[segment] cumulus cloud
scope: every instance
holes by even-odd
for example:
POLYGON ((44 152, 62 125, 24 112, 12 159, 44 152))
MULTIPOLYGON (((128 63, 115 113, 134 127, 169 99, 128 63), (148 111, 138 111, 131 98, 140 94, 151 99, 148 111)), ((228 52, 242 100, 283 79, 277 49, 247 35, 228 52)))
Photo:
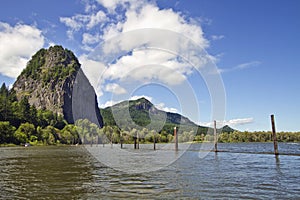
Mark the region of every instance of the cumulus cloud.
MULTIPOLYGON (((124 52, 124 54, 113 57, 114 61, 107 62, 107 60, 96 60, 105 66, 105 73, 101 75, 102 80, 97 85, 101 84, 99 94, 110 91, 110 85, 105 85, 114 82, 119 85, 123 86, 125 82, 146 83, 153 80, 157 80, 168 85, 175 85, 182 84, 193 72, 194 67, 189 63, 197 64, 198 67, 204 66, 213 57, 205 54, 203 52, 199 53, 199 49, 204 49, 209 47, 209 43, 205 36, 198 20, 188 17, 182 13, 169 9, 163 9, 159 8, 155 1, 135 0, 97 0, 98 4, 107 9, 97 11, 96 6, 90 2, 86 1, 86 13, 67 17, 61 17, 59 20, 69 28, 68 33, 71 39, 74 33, 81 33, 82 43, 82 48, 87 51, 92 51, 100 42, 103 47, 103 51, 98 54, 113 54, 116 52, 124 52), (160 46, 160 49, 152 49, 142 48, 146 46, 160 46), (118 38, 119 35, 125 35, 124 37, 118 38), (190 47, 197 44, 197 48, 190 47), (136 30, 143 30, 139 32, 133 32, 136 30), (187 64, 186 60, 191 61, 187 64), (166 49, 171 51, 165 51, 166 49)), ((88 73, 92 76, 99 73, 88 73)), ((92 67, 96 71, 97 69, 92 67)), ((91 69, 86 71, 92 71, 91 69)))
POLYGON ((254 119, 252 118, 242 118, 238 119, 232 119, 228 121, 227 121, 224 123, 230 126, 244 125, 246 124, 253 123, 254 121, 254 119))
POLYGON ((121 0, 97 0, 97 2, 98 2, 106 8, 110 10, 114 10, 118 4, 119 4, 123 1, 121 0))
POLYGON ((117 94, 126 94, 127 91, 122 87, 118 84, 116 83, 110 83, 105 86, 105 91, 112 92, 110 93, 117 94))
POLYGON ((110 100, 104 103, 105 104, 100 104, 100 106, 98 107, 103 108, 110 107, 116 104, 122 102, 120 101, 116 101, 110 100))
POLYGON ((71 17, 61 17, 59 18, 60 22, 66 25, 69 29, 67 32, 69 39, 73 39, 73 36, 75 32, 77 32, 82 29, 89 30, 94 27, 100 24, 105 22, 107 19, 106 14, 102 11, 98 11, 97 13, 87 14, 77 14, 71 17))
POLYGON ((171 9, 159 9, 156 5, 150 4, 146 4, 139 10, 131 9, 126 12, 126 20, 123 25, 123 32, 138 29, 148 28, 152 28, 165 29, 177 32, 184 35, 188 37, 198 44, 204 48, 208 46, 208 41, 204 38, 202 29, 200 25, 194 23, 194 21, 188 21, 185 16, 180 13, 176 12, 171 9))
MULTIPOLYGON (((225 126, 223 125, 227 125, 231 127, 234 127, 242 125, 249 124, 254 122, 254 118, 236 118, 238 119, 233 119, 225 121, 217 121, 216 124, 217 122, 217 127, 220 127, 218 128, 225 126)), ((204 126, 208 126, 211 127, 215 124, 213 122, 209 122, 203 123, 199 122, 201 123, 198 123, 204 126)))
POLYGON ((142 51, 133 51, 131 55, 126 55, 119 59, 116 63, 109 66, 104 74, 104 78, 112 80, 120 80, 122 81, 137 80, 141 82, 148 82, 154 78, 170 85, 174 85, 182 83, 185 79, 187 74, 191 73, 192 67, 183 62, 178 61, 172 54, 165 52, 157 50, 146 50, 142 51))
POLYGON ((43 47, 44 43, 44 37, 41 30, 40 30, 34 26, 27 25, 23 24, 17 24, 13 26, 3 22, 0 22, 0 53, 1 51, 0 58, 0 73, 11 78, 15 78, 21 73, 22 69, 26 67, 26 64, 33 54, 37 52, 41 48, 43 47))
POLYGON ((82 43, 82 44, 87 45, 97 43, 101 40, 101 36, 97 34, 98 35, 93 35, 89 33, 83 33, 82 38, 83 36, 82 43))
POLYGON ((178 110, 175 108, 171 108, 166 106, 165 103, 158 103, 160 104, 155 104, 155 106, 157 109, 165 111, 165 112, 178 113, 178 110))
POLYGON ((105 13, 103 11, 99 11, 95 14, 92 14, 90 17, 89 21, 87 25, 87 28, 90 29, 99 24, 106 21, 107 18, 105 13))

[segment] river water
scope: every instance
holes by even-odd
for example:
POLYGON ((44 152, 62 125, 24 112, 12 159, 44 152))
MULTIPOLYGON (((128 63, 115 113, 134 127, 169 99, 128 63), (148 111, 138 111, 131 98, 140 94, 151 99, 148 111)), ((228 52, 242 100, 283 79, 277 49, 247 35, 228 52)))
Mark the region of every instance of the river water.
MULTIPOLYGON (((193 144, 184 152, 182 156, 170 165, 155 171, 134 174, 113 169, 98 161, 85 147, 77 146, 68 146, 22 147, 0 147, 0 199, 122 199, 241 199, 300 199, 300 143, 279 143, 279 151, 285 155, 272 156, 272 143, 241 143, 239 144, 219 144, 220 153, 207 152, 203 147, 200 153, 201 144, 193 144)), ((156 149, 164 148, 159 144, 156 149)), ((111 148, 108 144, 105 148, 111 148)), ((113 148, 119 148, 116 144, 113 148)), ((126 148, 132 148, 128 144, 126 148)), ((137 152, 142 150, 134 150, 137 152)))

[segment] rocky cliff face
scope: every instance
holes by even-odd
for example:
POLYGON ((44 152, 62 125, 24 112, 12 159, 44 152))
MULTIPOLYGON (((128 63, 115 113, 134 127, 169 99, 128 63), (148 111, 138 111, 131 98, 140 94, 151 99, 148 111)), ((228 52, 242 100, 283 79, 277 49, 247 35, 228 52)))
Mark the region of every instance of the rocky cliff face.
POLYGON ((22 72, 12 87, 16 92, 18 100, 27 95, 30 104, 35 106, 38 109, 46 109, 63 116, 68 123, 74 123, 77 119, 86 118, 102 127, 103 122, 98 107, 97 99, 93 88, 84 74, 81 69, 78 60, 72 52, 60 46, 55 46, 48 49, 42 49, 36 53, 28 63, 26 68, 22 72), (76 91, 74 97, 74 90, 76 91))

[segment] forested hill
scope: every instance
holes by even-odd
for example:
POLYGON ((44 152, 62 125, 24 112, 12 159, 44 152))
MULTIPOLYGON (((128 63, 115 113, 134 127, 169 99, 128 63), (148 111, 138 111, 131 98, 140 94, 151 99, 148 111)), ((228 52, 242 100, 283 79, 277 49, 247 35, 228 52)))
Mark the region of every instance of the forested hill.
MULTIPOLYGON (((162 122, 163 124, 163 131, 170 133, 172 133, 175 126, 178 128, 182 127, 188 130, 196 130, 198 135, 201 134, 207 134, 209 128, 204 126, 200 126, 196 124, 186 117, 181 115, 177 113, 166 112, 158 109, 148 100, 144 98, 141 98, 136 100, 124 101, 114 105, 100 110, 102 116, 104 121, 104 125, 111 126, 117 125, 122 128, 126 129, 127 127, 139 129, 146 127, 151 130, 160 130, 162 122)), ((231 132, 235 130, 229 127, 230 126, 225 126, 224 129, 225 132, 231 132)))
MULTIPOLYGON (((167 123, 178 125, 182 124, 187 125, 195 126, 197 125, 187 118, 179 114, 167 112, 157 109, 150 101, 145 98, 141 98, 136 100, 125 101, 106 108, 100 110, 103 116, 105 124, 110 125, 115 125, 116 123, 114 119, 113 112, 117 115, 121 116, 125 116, 127 111, 129 110, 130 117, 132 118, 132 122, 140 126, 145 126, 151 122, 150 115, 155 116, 157 120, 163 120, 167 123)), ((122 125, 122 120, 127 120, 128 119, 120 118, 122 125)))

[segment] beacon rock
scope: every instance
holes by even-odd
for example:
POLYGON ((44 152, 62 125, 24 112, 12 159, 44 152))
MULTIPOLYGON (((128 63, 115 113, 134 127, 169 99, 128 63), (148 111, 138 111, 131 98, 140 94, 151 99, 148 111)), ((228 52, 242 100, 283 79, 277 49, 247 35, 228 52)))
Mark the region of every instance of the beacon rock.
POLYGON ((97 98, 94 89, 80 67, 80 64, 78 60, 72 52, 60 46, 54 46, 47 49, 42 49, 37 52, 28 63, 26 67, 19 76, 13 86, 13 88, 16 92, 17 98, 21 100, 25 95, 28 99, 30 104, 35 106, 38 109, 46 109, 63 116, 68 123, 73 123, 78 119, 88 119, 102 128, 103 122, 98 106, 97 98))

